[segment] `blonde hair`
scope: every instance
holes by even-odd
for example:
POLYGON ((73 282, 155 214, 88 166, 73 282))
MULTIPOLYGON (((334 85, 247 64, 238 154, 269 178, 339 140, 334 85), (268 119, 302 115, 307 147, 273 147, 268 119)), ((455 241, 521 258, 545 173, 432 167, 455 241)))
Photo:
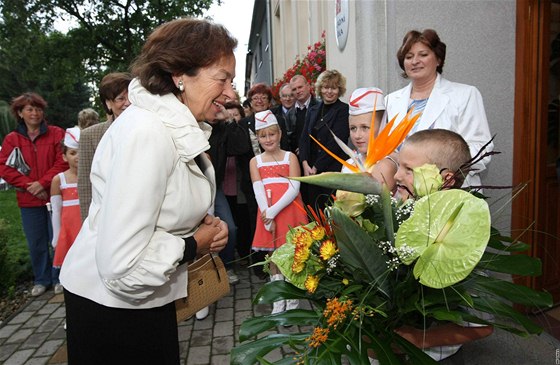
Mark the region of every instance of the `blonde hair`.
MULTIPOLYGON (((468 145, 461 135, 449 130, 441 129, 429 129, 415 132, 405 140, 405 145, 414 144, 421 148, 428 158, 428 163, 435 164, 440 169, 447 169, 454 173, 459 171, 471 158, 470 150, 468 145)), ((467 172, 456 174, 456 185, 460 186, 467 172)))
POLYGON ((339 89, 339 97, 341 97, 345 94, 346 90, 346 79, 339 71, 332 69, 334 70, 326 70, 321 73, 318 78, 315 85, 315 89, 316 95, 321 96, 321 87, 329 85, 336 85, 339 89))
POLYGON ((91 108, 87 108, 82 110, 78 113, 78 126, 80 129, 84 129, 95 124, 99 123, 99 114, 93 109, 91 108))
POLYGON ((278 124, 274 124, 267 127, 260 129, 256 131, 256 136, 259 138, 265 132, 272 129, 273 128, 277 131, 281 133, 281 130, 279 125, 278 124))

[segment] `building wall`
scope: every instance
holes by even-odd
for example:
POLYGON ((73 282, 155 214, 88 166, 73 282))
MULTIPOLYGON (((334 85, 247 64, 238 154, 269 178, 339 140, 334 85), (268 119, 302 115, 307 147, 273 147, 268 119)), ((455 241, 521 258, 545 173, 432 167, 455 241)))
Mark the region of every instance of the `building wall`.
MULTIPOLYGON (((349 0, 349 28, 347 46, 341 51, 337 48, 335 32, 335 0, 313 1, 271 0, 279 5, 281 18, 278 23, 273 23, 273 33, 282 32, 285 48, 279 50, 274 43, 274 77, 279 77, 291 65, 296 54, 305 52, 307 45, 318 40, 323 29, 327 31, 327 68, 337 69, 347 77, 348 94, 342 98, 346 102, 353 88, 367 86, 378 86, 387 93, 403 87, 408 82, 400 76, 402 71, 397 64, 396 53, 407 30, 433 28, 447 45, 447 54, 443 75, 450 80, 474 85, 479 89, 483 97, 491 132, 496 134, 495 147, 502 154, 494 156, 488 171, 482 174, 484 184, 506 186, 512 183, 513 122, 515 58, 515 0, 373 0, 349 0)), ((493 206, 495 223, 505 230, 509 230, 510 214, 509 206, 497 216, 500 203, 493 206)), ((491 196, 493 201, 505 194, 502 190, 485 189, 485 193, 491 196)))

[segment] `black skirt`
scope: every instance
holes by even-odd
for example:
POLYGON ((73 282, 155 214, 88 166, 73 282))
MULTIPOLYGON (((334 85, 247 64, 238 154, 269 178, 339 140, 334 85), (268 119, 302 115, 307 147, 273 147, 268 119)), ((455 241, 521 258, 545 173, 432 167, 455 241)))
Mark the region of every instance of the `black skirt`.
POLYGON ((127 309, 106 307, 88 299, 76 295, 65 290, 64 294, 66 310, 68 365, 107 364, 174 364, 179 364, 179 349, 175 305, 174 301, 161 307, 145 309, 127 309))

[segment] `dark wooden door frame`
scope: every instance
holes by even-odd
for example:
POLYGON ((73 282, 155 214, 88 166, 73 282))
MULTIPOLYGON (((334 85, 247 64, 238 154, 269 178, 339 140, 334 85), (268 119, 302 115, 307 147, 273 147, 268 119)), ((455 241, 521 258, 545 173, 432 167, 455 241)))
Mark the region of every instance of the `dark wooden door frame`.
MULTIPOLYGON (((548 0, 517 0, 516 23, 516 59, 515 82, 515 98, 513 164, 513 185, 527 183, 526 187, 512 203, 512 236, 532 245, 531 254, 535 256, 541 256, 542 252, 538 242, 538 233, 541 229, 543 213, 539 203, 539 196, 543 189, 542 177, 545 166, 546 131, 541 130, 546 126, 547 110, 547 103, 540 91, 548 90, 547 78, 543 73, 548 71, 548 29, 544 29, 549 15, 543 2, 548 0)), ((542 287, 539 278, 531 278, 521 282, 538 289, 542 287)))

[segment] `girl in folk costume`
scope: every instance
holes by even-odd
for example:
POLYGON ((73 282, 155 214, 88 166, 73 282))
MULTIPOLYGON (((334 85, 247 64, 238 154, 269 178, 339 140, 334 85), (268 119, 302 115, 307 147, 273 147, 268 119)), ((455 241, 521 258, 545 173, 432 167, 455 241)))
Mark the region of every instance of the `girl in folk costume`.
MULTIPOLYGON (((52 216, 53 236, 52 245, 55 249, 55 253, 53 261, 53 268, 60 270, 65 257, 67 253, 78 234, 82 225, 77 186, 78 151, 80 132, 79 127, 74 127, 66 130, 65 137, 63 141, 63 159, 69 164, 69 169, 56 175, 53 179, 51 185, 51 198, 52 216)), ((62 293, 63 289, 61 284, 57 283, 54 290, 56 294, 62 293)))
MULTIPOLYGON (((259 209, 255 234, 252 245, 254 251, 267 251, 271 252, 285 243, 285 237, 290 228, 308 222, 306 214, 300 208, 303 204, 299 190, 300 182, 287 179, 287 176, 301 176, 300 167, 297 157, 291 152, 280 149, 281 131, 275 116, 269 109, 255 114, 255 128, 258 140, 264 152, 254 157, 250 162, 250 173, 253 184, 253 188, 259 209)), ((297 308, 298 300, 281 300, 273 304, 273 314, 288 310, 297 308)), ((272 262, 270 265, 271 281, 285 279, 278 269, 272 262)))

